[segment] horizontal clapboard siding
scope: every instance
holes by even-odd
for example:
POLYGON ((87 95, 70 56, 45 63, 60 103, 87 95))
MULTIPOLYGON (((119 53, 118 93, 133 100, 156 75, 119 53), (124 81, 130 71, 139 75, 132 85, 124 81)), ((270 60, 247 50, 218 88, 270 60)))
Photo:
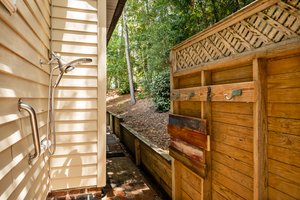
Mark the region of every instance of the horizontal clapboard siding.
POLYGON ((47 97, 49 77, 49 68, 40 65, 40 60, 44 61, 48 60, 48 52, 50 45, 50 6, 48 0, 42 0, 38 1, 30 0, 17 1, 17 12, 11 15, 8 12, 0 2, 0 102, 1 106, 0 113, 0 155, 1 159, 0 166, 0 199, 45 199, 50 187, 49 182, 48 169, 49 157, 46 153, 33 161, 31 167, 28 163, 28 154, 33 151, 34 147, 32 139, 30 120, 27 113, 18 111, 18 99, 22 98, 24 102, 28 103, 34 107, 37 114, 39 133, 40 131, 40 140, 46 137, 47 113, 47 97))
POLYGON ((57 138, 57 146, 55 155, 51 157, 50 166, 51 188, 54 190, 97 185, 98 149, 98 86, 97 47, 98 43, 97 32, 97 1, 85 0, 53 0, 52 33, 52 41, 51 46, 54 51, 60 53, 64 60, 69 61, 79 58, 86 57, 92 58, 93 62, 87 64, 79 65, 72 71, 64 75, 55 93, 55 106, 56 114, 55 114, 57 138))

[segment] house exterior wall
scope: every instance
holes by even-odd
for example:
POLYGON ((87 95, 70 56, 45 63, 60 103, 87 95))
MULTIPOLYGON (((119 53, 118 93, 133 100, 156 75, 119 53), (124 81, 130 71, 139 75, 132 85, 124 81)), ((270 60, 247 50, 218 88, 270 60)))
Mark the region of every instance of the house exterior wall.
POLYGON ((0 199, 45 199, 50 190, 89 186, 105 186, 105 137, 106 133, 105 118, 105 97, 106 27, 106 0, 89 0, 83 1, 65 0, 52 0, 53 8, 51 12, 51 0, 19 0, 16 5, 17 11, 11 15, 0 2, 0 100, 1 105, 0 114, 0 199), (57 150, 54 156, 50 158, 48 153, 44 153, 38 158, 33 161, 32 165, 28 165, 28 154, 34 150, 29 117, 26 112, 18 110, 18 102, 19 98, 32 106, 36 111, 41 141, 46 137, 48 90, 49 78, 49 66, 40 64, 40 60, 44 62, 48 61, 49 49, 61 54, 62 58, 68 61, 81 57, 88 57, 93 59, 93 63, 78 66, 75 70, 65 75, 55 93, 56 99, 55 103, 57 139, 57 150), (52 20, 50 17, 53 12, 52 20))
POLYGON ((30 121, 27 113, 23 111, 19 113, 18 106, 18 99, 21 98, 24 102, 33 106, 36 110, 40 135, 40 139, 45 138, 46 130, 48 84, 49 78, 49 72, 48 67, 40 66, 40 58, 43 62, 48 60, 48 51, 50 47, 50 5, 48 0, 19 0, 16 5, 17 11, 11 15, 0 2, 0 103, 1 106, 0 111, 0 199, 45 199, 49 189, 49 179, 48 175, 49 161, 49 157, 46 152, 41 156, 33 161, 32 165, 28 165, 28 154, 34 150, 32 139, 30 121))
POLYGON ((50 162, 51 190, 89 186, 105 186, 105 137, 106 133, 105 126, 105 59, 106 37, 102 33, 101 25, 106 31, 105 24, 105 19, 106 1, 84 0, 79 1, 69 0, 53 0, 52 17, 52 38, 51 47, 54 52, 60 53, 63 59, 69 61, 77 58, 86 57, 94 59, 92 63, 77 66, 73 71, 65 74, 59 86, 56 90, 55 98, 57 143, 56 154, 50 158, 50 162))

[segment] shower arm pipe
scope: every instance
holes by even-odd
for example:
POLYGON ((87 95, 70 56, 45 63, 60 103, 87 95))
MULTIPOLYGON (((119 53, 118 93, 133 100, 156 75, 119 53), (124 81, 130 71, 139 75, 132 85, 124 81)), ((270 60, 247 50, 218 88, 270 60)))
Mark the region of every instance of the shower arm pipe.
POLYGON ((58 66, 51 68, 49 83, 48 96, 49 102, 48 100, 48 105, 47 124, 47 129, 46 138, 47 144, 46 142, 46 147, 50 155, 52 155, 55 153, 56 147, 56 135, 54 122, 55 120, 53 112, 54 112, 54 98, 55 88, 52 83, 53 74, 55 70, 59 68, 59 66, 58 66), (53 143, 49 143, 50 141, 50 137, 51 133, 53 138, 53 143))
POLYGON ((37 120, 36 113, 32 106, 21 101, 23 100, 19 99, 19 103, 18 108, 19 106, 19 111, 24 110, 28 112, 30 117, 31 126, 32 130, 32 136, 35 150, 34 154, 29 154, 29 164, 31 164, 32 160, 41 155, 41 150, 40 143, 39 138, 40 140, 39 133, 37 124, 37 120))

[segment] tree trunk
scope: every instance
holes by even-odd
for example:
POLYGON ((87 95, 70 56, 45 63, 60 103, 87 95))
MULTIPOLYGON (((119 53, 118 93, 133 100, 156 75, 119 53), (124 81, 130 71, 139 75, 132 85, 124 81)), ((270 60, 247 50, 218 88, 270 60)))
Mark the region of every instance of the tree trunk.
POLYGON ((124 29, 125 47, 126 57, 127 63, 128 77, 130 89, 131 103, 132 105, 136 103, 135 95, 134 94, 134 90, 133 79, 131 67, 130 58, 129 40, 128 38, 127 21, 125 12, 126 12, 124 8, 123 15, 124 29))
POLYGON ((239 2, 238 0, 235 0, 235 4, 233 12, 234 12, 238 11, 240 7, 239 2))
MULTIPOLYGON (((204 21, 204 26, 207 27, 208 27, 209 24, 206 10, 205 9, 206 4, 205 6, 204 1, 199 1, 200 6, 199 4, 202 14, 202 18, 201 16, 202 19, 200 20, 204 21)), ((199 25, 201 22, 202 21, 199 21, 199 25)))
POLYGON ((218 13, 215 0, 211 0, 213 12, 215 20, 215 23, 219 21, 218 13))

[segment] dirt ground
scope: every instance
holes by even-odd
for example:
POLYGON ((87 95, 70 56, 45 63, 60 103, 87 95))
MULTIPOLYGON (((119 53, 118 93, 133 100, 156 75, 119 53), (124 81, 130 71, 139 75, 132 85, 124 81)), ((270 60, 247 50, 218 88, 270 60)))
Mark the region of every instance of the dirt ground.
POLYGON ((170 138, 169 134, 167 132, 168 112, 164 113, 159 113, 155 111, 155 108, 151 100, 147 98, 143 99, 137 99, 137 103, 135 105, 131 105, 130 100, 130 94, 118 96, 114 91, 109 91, 107 94, 107 110, 120 116, 124 119, 124 122, 136 131, 155 145, 163 149, 168 149, 170 138))

